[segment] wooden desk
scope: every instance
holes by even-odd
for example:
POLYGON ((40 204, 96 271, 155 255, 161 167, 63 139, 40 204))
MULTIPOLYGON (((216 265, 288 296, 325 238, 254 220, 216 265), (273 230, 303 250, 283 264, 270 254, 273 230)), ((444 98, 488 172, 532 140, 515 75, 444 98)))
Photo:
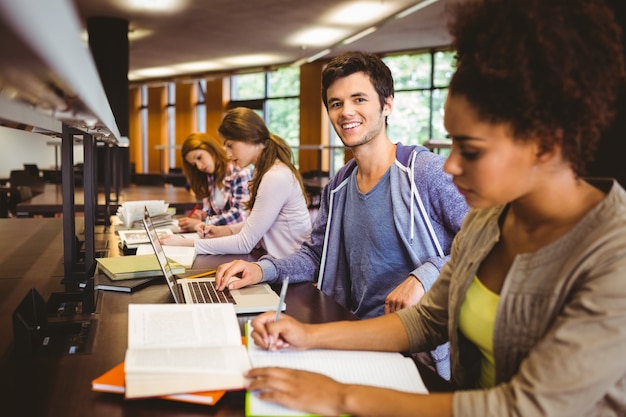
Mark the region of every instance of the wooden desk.
MULTIPOLYGON (((171 206, 176 208, 177 213, 181 214, 188 210, 192 209, 198 202, 195 196, 188 191, 183 187, 175 187, 170 185, 160 186, 139 186, 132 184, 120 191, 119 201, 110 204, 111 213, 114 213, 118 206, 122 204, 126 201, 149 200, 163 200, 171 206)), ((21 217, 31 217, 35 215, 53 216, 54 214, 62 212, 63 204, 62 190, 60 184, 46 184, 43 193, 36 195, 31 199, 17 204, 17 215, 21 217)), ((82 189, 75 189, 75 207, 77 212, 84 211, 84 197, 82 189)), ((105 198, 104 194, 100 192, 98 196, 98 206, 103 209, 105 202, 105 198)))
MULTIPOLYGON (((207 416, 242 416, 245 391, 229 392, 213 407, 155 399, 126 401, 121 395, 91 392, 90 381, 124 360, 127 343, 127 312, 129 303, 172 303, 171 296, 165 284, 150 286, 132 294, 97 291, 96 313, 88 316, 94 319, 95 330, 90 352, 73 355, 38 357, 19 357, 13 351, 11 313, 31 287, 35 287, 46 300, 52 292, 65 290, 60 281, 62 277, 62 227, 60 219, 1 219, 0 232, 5 238, 0 245, 0 249, 8 250, 7 256, 0 250, 0 264, 2 268, 13 263, 12 259, 24 261, 26 256, 30 256, 28 265, 9 276, 0 278, 1 291, 0 340, 0 404, 2 415, 13 416, 62 417, 207 416)), ((286 298, 286 313, 306 322, 322 322, 340 320, 353 320, 357 318, 341 307, 331 298, 318 291, 311 283, 291 285, 286 298)), ((236 256, 206 256, 197 257, 194 268, 212 268, 236 256)), ((420 368, 426 384, 431 389, 432 375, 420 368)), ((102 233, 101 238, 112 237, 110 233, 102 233)))

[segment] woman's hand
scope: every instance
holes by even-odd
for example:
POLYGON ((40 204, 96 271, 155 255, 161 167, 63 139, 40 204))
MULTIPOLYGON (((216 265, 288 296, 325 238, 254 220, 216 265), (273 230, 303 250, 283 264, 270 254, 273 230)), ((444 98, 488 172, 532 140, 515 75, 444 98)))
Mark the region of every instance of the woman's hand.
POLYGON ((179 228, 183 231, 188 231, 186 232, 194 231, 197 225, 202 223, 201 219, 189 217, 182 217, 178 219, 178 224, 179 228))
POLYGON ((194 247, 194 240, 185 238, 183 236, 173 235, 167 235, 158 239, 162 245, 173 246, 187 246, 194 247))
POLYGON ((251 335, 256 345, 264 349, 271 350, 278 350, 289 347, 293 349, 302 350, 309 348, 307 330, 311 327, 298 321, 286 314, 282 314, 280 321, 275 321, 276 315, 276 311, 269 311, 258 316, 250 323, 253 329, 251 335))
POLYGON ((345 393, 348 386, 323 375, 311 372, 284 368, 271 367, 252 369, 246 376, 253 379, 247 389, 257 391, 251 394, 256 395, 263 400, 274 402, 293 409, 301 410, 320 415, 339 415, 343 413, 341 408, 345 401, 345 393))
POLYGON ((201 238, 214 238, 219 237, 228 236, 233 234, 232 230, 227 226, 223 226, 207 225, 203 223, 199 223, 195 228, 196 231, 201 238))

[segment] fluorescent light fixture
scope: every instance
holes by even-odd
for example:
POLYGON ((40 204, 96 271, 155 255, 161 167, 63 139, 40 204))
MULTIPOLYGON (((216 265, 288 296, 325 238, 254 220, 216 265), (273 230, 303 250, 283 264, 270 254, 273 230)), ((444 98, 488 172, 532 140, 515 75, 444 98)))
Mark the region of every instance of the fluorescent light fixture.
POLYGON ((351 1, 346 4, 339 6, 327 14, 322 22, 340 25, 361 25, 371 23, 380 20, 382 16, 391 15, 394 5, 390 2, 379 1, 351 1))
POLYGON ((342 29, 323 27, 318 27, 305 30, 297 33, 290 37, 287 41, 289 44, 299 46, 324 46, 338 42, 348 35, 347 29, 342 29))
POLYGON ((132 11, 140 11, 156 13, 164 13, 175 12, 184 9, 188 4, 188 0, 117 0, 116 4, 122 9, 132 11))
POLYGON ((376 31, 378 29, 375 27, 370 27, 342 41, 342 45, 347 45, 352 43, 376 31))
POLYGON ((197 62, 192 62, 177 64, 171 67, 178 72, 197 72, 217 70, 223 67, 219 65, 214 61, 195 61, 197 62))
POLYGON ((439 0, 424 0, 419 3, 409 8, 404 10, 396 15, 396 18, 400 19, 405 17, 418 11, 437 2, 439 0))
POLYGON ((260 65, 265 65, 270 64, 275 62, 286 61, 286 59, 273 54, 253 54, 247 55, 235 56, 218 60, 218 62, 222 62, 233 65, 241 65, 245 66, 260 65))
POLYGON ((128 34, 128 38, 130 42, 135 41, 151 36, 154 32, 151 30, 140 28, 130 28, 128 34))
POLYGON ((160 77, 167 77, 172 76, 176 74, 175 70, 172 67, 168 66, 166 67, 157 67, 147 68, 131 71, 129 71, 129 79, 143 78, 160 77))
POLYGON ((329 48, 321 51, 314 55, 307 58, 306 61, 308 63, 312 62, 326 55, 331 52, 331 49, 329 48))

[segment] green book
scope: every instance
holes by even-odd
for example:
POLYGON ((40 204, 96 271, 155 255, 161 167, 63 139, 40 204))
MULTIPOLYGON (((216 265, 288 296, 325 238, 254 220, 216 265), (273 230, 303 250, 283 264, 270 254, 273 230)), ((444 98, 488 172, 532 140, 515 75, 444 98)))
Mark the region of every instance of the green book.
MULTIPOLYGON (((163 274, 155 254, 148 254, 144 255, 136 255, 113 257, 97 258, 98 265, 98 269, 114 281, 158 276, 163 274)), ((185 267, 179 263, 168 259, 173 274, 180 274, 185 272, 185 267)))

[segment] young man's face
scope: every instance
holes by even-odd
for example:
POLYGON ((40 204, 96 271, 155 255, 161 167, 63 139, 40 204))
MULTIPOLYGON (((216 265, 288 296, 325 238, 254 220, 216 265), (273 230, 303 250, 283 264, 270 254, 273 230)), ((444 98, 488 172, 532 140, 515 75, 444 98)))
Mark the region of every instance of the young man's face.
POLYGON ((381 110, 379 97, 369 77, 364 72, 357 72, 346 77, 338 79, 329 86, 327 90, 329 119, 338 135, 346 147, 354 148, 370 142, 379 137, 385 137, 385 117, 391 113, 393 101, 391 97, 387 98, 385 104, 381 110))

